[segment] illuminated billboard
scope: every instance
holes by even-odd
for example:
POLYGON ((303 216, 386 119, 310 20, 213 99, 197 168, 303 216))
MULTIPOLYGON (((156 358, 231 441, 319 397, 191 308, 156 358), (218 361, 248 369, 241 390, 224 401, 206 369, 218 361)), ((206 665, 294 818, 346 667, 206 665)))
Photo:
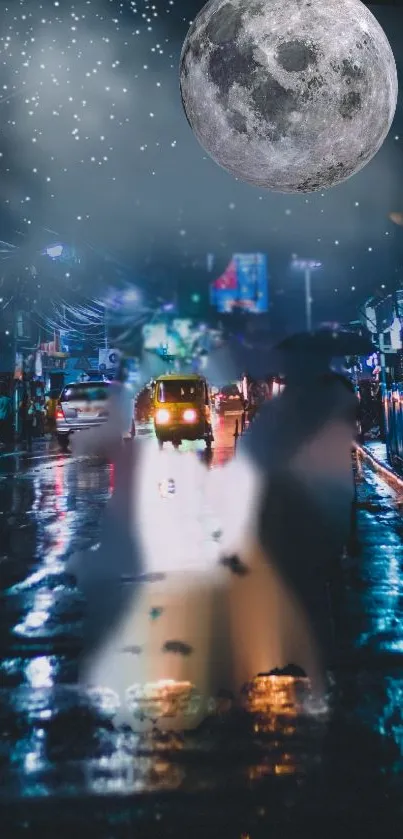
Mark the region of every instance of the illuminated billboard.
POLYGON ((143 338, 143 347, 145 350, 158 352, 165 349, 168 355, 173 356, 179 355, 183 341, 182 331, 187 329, 187 321, 174 321, 172 324, 167 321, 159 321, 145 325, 142 330, 143 338))
POLYGON ((210 330, 207 325, 188 318, 184 319, 174 318, 171 322, 167 318, 165 322, 160 321, 148 324, 143 327, 143 349, 159 354, 164 353, 172 358, 181 359, 188 359, 202 353, 208 353, 221 344, 222 340, 221 330, 210 330))
POLYGON ((223 273, 210 287, 210 303, 221 313, 229 313, 237 310, 241 310, 257 314, 268 312, 268 267, 266 254, 260 253, 234 254, 231 261, 223 273))
POLYGON ((166 322, 160 322, 156 323, 154 322, 144 326, 142 331, 143 337, 143 346, 145 350, 157 350, 161 345, 165 345, 167 342, 167 326, 166 322))

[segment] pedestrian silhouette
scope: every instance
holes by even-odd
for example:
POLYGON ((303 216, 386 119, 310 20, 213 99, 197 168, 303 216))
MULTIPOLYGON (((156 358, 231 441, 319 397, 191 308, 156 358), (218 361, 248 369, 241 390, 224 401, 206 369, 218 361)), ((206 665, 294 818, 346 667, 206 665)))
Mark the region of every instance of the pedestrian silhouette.
POLYGON ((333 654, 334 642, 330 587, 337 578, 341 555, 349 536, 354 490, 351 453, 356 428, 358 404, 353 387, 345 378, 332 372, 328 358, 312 353, 289 354, 285 357, 282 371, 286 378, 286 388, 282 394, 264 405, 249 434, 242 440, 239 451, 241 457, 246 458, 259 475, 260 492, 257 498, 256 539, 267 560, 287 587, 301 610, 315 651, 318 667, 324 666, 333 654))

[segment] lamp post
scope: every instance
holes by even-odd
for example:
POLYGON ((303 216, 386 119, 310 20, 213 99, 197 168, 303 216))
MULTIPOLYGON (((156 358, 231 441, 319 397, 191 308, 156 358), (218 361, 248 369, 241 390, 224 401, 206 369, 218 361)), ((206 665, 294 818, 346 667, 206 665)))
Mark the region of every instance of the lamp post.
POLYGON ((61 257, 62 257, 64 250, 64 246, 61 244, 54 244, 56 245, 49 246, 45 249, 44 253, 52 259, 57 259, 61 257))
POLYGON ((297 257, 297 255, 293 254, 291 264, 293 269, 299 270, 304 272, 305 288, 305 303, 306 325, 307 332, 312 332, 312 300, 311 283, 312 271, 321 267, 321 263, 315 260, 311 259, 297 257))

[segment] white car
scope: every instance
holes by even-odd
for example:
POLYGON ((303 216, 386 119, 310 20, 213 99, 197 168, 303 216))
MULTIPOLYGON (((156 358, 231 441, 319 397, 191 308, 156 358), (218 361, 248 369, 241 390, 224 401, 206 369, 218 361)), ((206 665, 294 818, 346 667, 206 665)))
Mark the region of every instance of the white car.
MULTIPOLYGON (((110 413, 111 401, 118 387, 117 383, 101 381, 89 381, 70 384, 63 389, 56 412, 56 431, 59 444, 63 450, 67 450, 71 436, 77 433, 98 427, 108 421, 110 413)), ((134 406, 134 399, 130 394, 124 409, 131 415, 124 420, 124 424, 128 426, 127 430, 123 433, 123 437, 128 438, 134 437, 135 431, 134 406)))

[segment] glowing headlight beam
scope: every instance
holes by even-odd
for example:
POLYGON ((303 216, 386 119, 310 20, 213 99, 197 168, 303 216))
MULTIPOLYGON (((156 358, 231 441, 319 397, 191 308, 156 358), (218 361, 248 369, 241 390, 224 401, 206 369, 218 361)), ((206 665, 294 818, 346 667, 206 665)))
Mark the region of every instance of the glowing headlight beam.
POLYGON ((183 416, 184 421, 187 422, 191 423, 196 421, 197 417, 196 411, 193 409, 188 409, 184 411, 183 416))
POLYGON ((170 417, 170 413, 168 410, 164 409, 160 409, 156 412, 155 419, 156 423, 159 424, 165 424, 169 422, 170 417))

